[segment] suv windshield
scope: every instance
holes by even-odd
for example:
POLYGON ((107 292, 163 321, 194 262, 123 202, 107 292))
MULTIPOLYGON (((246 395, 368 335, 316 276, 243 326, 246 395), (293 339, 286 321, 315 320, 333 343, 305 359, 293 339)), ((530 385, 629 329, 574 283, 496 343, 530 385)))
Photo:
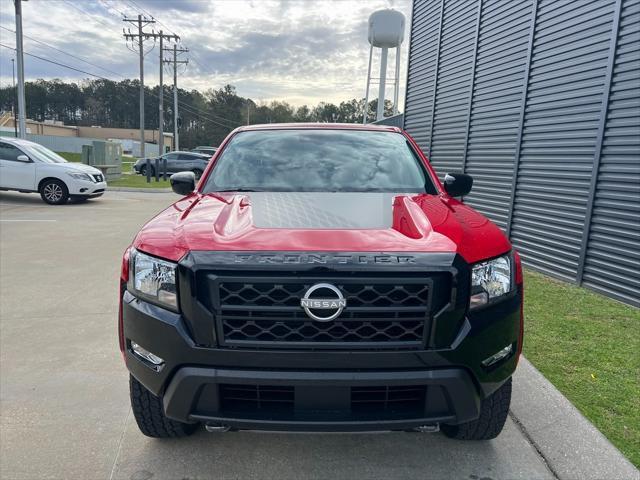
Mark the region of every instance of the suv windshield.
POLYGON ((36 144, 31 144, 27 147, 37 155, 37 159, 45 163, 67 163, 67 160, 62 157, 56 153, 40 145, 36 144))
POLYGON ((266 130, 241 132, 234 136, 219 158, 203 189, 204 193, 222 191, 361 192, 397 192, 416 193, 423 192, 435 194, 436 190, 428 176, 426 171, 403 135, 394 132, 298 129, 294 130, 266 130))

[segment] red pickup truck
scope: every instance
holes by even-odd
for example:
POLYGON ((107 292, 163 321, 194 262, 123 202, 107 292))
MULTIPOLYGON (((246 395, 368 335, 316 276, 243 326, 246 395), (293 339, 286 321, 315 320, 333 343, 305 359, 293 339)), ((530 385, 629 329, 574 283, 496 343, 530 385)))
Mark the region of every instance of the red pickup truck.
POLYGON ((512 376, 523 346, 523 282, 520 259, 501 229, 457 198, 469 194, 473 179, 463 173, 446 174, 443 185, 410 135, 394 127, 329 124, 286 124, 243 127, 232 132, 219 148, 197 185, 192 171, 172 175, 172 189, 182 197, 143 226, 124 255, 120 283, 119 344, 129 370, 132 409, 141 432, 152 437, 188 436, 201 424, 210 432, 243 429, 286 431, 439 431, 458 439, 491 439, 501 432, 509 409, 512 376))

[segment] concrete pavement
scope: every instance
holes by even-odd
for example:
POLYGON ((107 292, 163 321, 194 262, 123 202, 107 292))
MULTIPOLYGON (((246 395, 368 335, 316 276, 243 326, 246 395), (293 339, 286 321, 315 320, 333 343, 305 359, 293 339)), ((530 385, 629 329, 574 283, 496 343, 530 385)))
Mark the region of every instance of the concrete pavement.
POLYGON ((498 439, 488 442, 456 442, 438 434, 274 434, 243 432, 214 435, 201 431, 189 439, 155 440, 144 437, 138 430, 130 413, 126 371, 118 351, 116 330, 118 277, 122 252, 145 221, 177 197, 169 193, 108 192, 102 198, 83 204, 55 207, 44 205, 36 195, 0 193, 0 479, 132 479, 277 478, 281 479, 414 478, 512 479, 601 478, 602 471, 611 473, 606 478, 637 478, 637 472, 581 415, 566 416, 572 407, 525 361, 515 378, 512 414, 498 439), (556 417, 543 424, 537 419, 550 404, 556 417), (574 447, 574 429, 592 448, 574 447), (561 419, 566 420, 565 428, 553 428, 561 419), (556 444, 547 439, 545 431, 552 432, 556 444), (533 410, 532 401, 539 403, 540 413, 533 410), (588 462, 579 457, 585 454, 592 456, 588 462))

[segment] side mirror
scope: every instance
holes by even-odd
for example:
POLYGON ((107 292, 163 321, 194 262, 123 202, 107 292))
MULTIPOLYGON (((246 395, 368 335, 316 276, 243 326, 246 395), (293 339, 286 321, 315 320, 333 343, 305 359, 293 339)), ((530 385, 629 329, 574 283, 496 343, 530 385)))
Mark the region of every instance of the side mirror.
POLYGON ((187 195, 193 192, 195 189, 196 182, 194 173, 189 171, 183 171, 171 175, 170 180, 172 190, 176 193, 180 195, 187 195))
POLYGON ((17 162, 18 161, 27 163, 31 161, 27 155, 21 154, 16 157, 17 162))
POLYGON ((459 197, 468 195, 471 190, 473 183, 473 178, 469 175, 461 173, 446 173, 444 180, 444 187, 446 192, 452 197, 459 197))

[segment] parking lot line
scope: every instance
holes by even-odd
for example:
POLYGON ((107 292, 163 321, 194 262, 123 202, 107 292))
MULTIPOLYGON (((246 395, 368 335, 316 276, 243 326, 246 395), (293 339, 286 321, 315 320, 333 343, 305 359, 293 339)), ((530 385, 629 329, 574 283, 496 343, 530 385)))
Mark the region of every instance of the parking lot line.
POLYGON ((6 222, 4 223, 13 222, 56 222, 59 220, 51 219, 0 219, 0 222, 6 222))

